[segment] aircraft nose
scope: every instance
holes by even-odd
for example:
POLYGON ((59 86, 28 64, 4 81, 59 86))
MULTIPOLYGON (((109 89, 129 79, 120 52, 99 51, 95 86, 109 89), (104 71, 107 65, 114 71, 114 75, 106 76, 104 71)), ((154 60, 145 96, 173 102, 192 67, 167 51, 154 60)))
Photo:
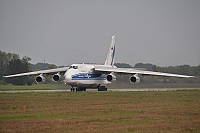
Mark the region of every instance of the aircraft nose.
POLYGON ((69 83, 71 80, 71 74, 67 71, 64 75, 64 81, 65 83, 69 83))
POLYGON ((65 80, 71 79, 71 76, 67 71, 64 75, 65 80))

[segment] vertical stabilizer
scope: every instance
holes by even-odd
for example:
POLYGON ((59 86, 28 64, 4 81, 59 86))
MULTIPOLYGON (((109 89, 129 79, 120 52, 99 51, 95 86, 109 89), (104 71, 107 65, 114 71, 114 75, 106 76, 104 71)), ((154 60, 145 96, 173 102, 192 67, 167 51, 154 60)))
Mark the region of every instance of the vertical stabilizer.
POLYGON ((109 65, 113 66, 114 64, 115 50, 115 36, 112 36, 112 39, 109 50, 108 51, 107 57, 105 61, 105 64, 103 65, 109 65))

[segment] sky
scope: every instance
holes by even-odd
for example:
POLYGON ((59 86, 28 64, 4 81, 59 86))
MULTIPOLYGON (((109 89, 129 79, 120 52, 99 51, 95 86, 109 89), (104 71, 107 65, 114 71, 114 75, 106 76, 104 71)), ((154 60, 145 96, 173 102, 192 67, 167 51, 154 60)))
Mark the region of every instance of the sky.
POLYGON ((115 62, 120 63, 127 63, 133 65, 137 63, 149 63, 161 66, 192 65, 200 65, 200 0, 0 0, 0 51, 15 53, 20 55, 20 57, 27 56, 32 58, 31 63, 45 62, 60 65, 69 65, 75 63, 104 63, 108 50, 112 36, 116 35, 116 51, 115 62))

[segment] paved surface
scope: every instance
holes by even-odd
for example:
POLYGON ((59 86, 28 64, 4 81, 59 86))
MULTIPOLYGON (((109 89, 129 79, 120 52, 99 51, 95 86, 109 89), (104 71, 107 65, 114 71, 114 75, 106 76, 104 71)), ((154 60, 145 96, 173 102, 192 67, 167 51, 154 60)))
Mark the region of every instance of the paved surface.
MULTIPOLYGON (((200 88, 146 88, 144 89, 108 89, 108 91, 170 91, 185 90, 200 90, 200 88)), ((14 91, 0 91, 0 93, 23 93, 38 92, 70 92, 70 90, 16 90, 14 91)), ((87 89, 87 91, 94 92, 98 91, 96 90, 98 89, 87 89)))
POLYGON ((115 91, 170 91, 185 90, 200 90, 200 88, 143 88, 139 89, 110 89, 108 90, 115 91))

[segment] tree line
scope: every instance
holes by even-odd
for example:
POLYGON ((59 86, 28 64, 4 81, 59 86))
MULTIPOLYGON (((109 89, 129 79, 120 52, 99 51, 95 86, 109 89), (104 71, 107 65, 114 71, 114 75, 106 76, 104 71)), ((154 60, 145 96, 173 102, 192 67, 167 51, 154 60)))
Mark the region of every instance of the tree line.
MULTIPOLYGON (((30 63, 31 59, 30 57, 25 56, 21 58, 18 54, 12 53, 8 53, 0 51, 0 84, 4 84, 23 85, 31 85, 34 81, 34 77, 28 76, 19 77, 11 78, 3 78, 4 75, 7 75, 21 73, 39 70, 50 69, 57 68, 57 66, 53 64, 43 63, 32 64, 30 63)), ((171 73, 189 75, 200 77, 200 65, 196 66, 185 65, 175 66, 162 67, 158 66, 148 63, 138 63, 134 65, 136 66, 132 66, 126 63, 115 63, 116 66, 120 68, 138 68, 146 70, 154 71, 171 73)), ((161 82, 166 83, 164 82, 173 83, 200 83, 200 82, 199 78, 195 79, 193 79, 165 78, 150 76, 143 76, 145 77, 141 77, 142 81, 149 83, 157 82, 161 82)), ((127 81, 127 76, 121 77, 119 77, 119 80, 123 81, 127 81)))
POLYGON ((4 75, 9 75, 14 74, 27 72, 31 71, 31 64, 29 63, 31 60, 31 58, 26 56, 25 55, 22 59, 18 54, 12 53, 8 53, 0 51, 0 83, 3 84, 7 84, 22 85, 26 85, 24 84, 31 85, 32 83, 32 78, 27 76, 20 77, 8 78, 3 78, 4 75))

